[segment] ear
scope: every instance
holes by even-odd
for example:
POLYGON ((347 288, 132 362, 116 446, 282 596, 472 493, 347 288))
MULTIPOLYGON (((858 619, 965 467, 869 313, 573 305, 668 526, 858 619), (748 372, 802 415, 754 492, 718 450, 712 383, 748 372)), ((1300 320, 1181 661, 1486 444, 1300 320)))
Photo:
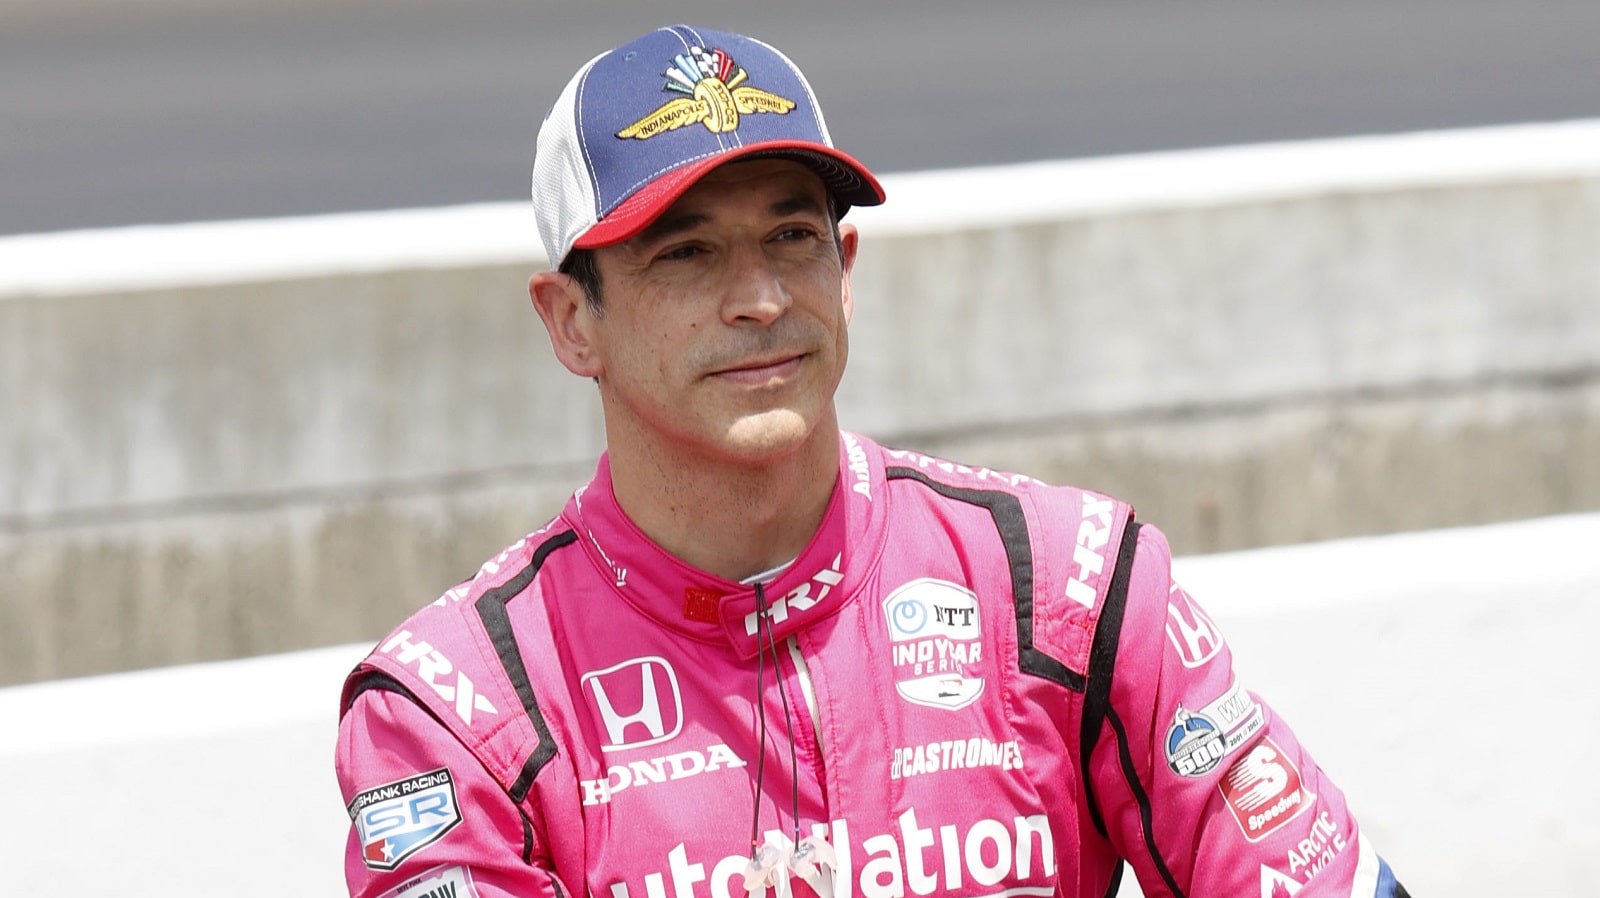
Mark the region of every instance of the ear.
POLYGON ((548 270, 535 273, 529 280, 530 298, 546 329, 555 355, 568 370, 579 376, 594 378, 601 375, 603 367, 592 343, 590 327, 593 317, 583 290, 576 280, 566 274, 548 270))
POLYGON ((853 294, 851 282, 851 274, 857 253, 859 236, 857 228, 852 224, 841 223, 837 224, 842 250, 842 275, 841 293, 845 321, 849 322, 853 314, 853 294))

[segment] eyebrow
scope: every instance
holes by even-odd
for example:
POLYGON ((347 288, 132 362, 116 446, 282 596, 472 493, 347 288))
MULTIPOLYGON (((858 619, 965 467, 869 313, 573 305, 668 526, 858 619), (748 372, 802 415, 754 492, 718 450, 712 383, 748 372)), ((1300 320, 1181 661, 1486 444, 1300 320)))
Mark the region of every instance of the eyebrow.
POLYGON ((669 210, 639 232, 631 242, 642 244, 651 244, 707 223, 710 219, 709 215, 702 213, 680 212, 675 213, 669 210))
POLYGON ((826 214, 826 210, 816 197, 807 192, 799 191, 775 202, 769 207, 769 211, 775 216, 780 217, 801 213, 826 214))
MULTIPOLYGON (((669 210, 637 234, 631 242, 642 244, 651 244, 711 222, 713 216, 700 212, 674 212, 669 210)), ((768 213, 774 217, 783 217, 803 213, 826 215, 826 210, 816 197, 807 192, 798 191, 773 202, 768 208, 768 213)))

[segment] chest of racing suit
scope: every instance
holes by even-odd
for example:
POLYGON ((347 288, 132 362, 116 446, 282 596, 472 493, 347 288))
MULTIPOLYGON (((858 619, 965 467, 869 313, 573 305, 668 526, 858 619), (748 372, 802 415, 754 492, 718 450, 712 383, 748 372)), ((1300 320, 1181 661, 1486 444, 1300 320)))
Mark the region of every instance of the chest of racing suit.
MULTIPOLYGON (((611 898, 745 898, 752 842, 793 848, 797 838, 827 845, 833 898, 984 895, 1111 895, 1127 860, 1147 895, 1403 895, 1360 833, 1340 794, 1261 699, 1235 680, 1225 641, 1205 613, 1171 579, 1165 541, 1110 497, 888 449, 844 433, 838 484, 818 533, 801 555, 767 583, 738 584, 683 565, 640 534, 614 501, 606 460, 554 521, 514 545, 384 638, 346 683, 337 765, 352 826, 345 867, 353 894, 402 898, 517 895, 611 898)), ((799 876, 768 880, 777 894, 817 892, 799 876)))

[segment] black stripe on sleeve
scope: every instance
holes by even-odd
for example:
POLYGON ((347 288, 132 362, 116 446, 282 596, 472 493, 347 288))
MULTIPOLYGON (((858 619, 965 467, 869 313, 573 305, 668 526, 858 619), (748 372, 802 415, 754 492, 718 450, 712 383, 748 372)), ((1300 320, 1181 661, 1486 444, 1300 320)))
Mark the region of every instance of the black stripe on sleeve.
POLYGON ((524 863, 531 865, 534 845, 534 834, 532 820, 524 813, 520 813, 523 830, 523 844, 522 859, 524 863))
POLYGON ((1174 898, 1186 898, 1155 845, 1154 839, 1152 805, 1139 779, 1129 748, 1125 729, 1114 709, 1107 707, 1106 716, 1116 734, 1120 760, 1125 779, 1138 805, 1144 841, 1154 865, 1174 898))
POLYGON ((525 799, 539 770, 555 755, 556 747, 547 724, 539 708, 515 635, 507 606, 511 600, 525 591, 533 581, 550 553, 576 541, 577 535, 571 531, 565 531, 546 540, 534 553, 528 566, 502 585, 486 593, 476 601, 475 607, 508 677, 537 733, 538 745, 524 763, 520 775, 509 791, 511 798, 519 804, 525 799))
POLYGON ((1120 890, 1120 886, 1122 881, 1126 867, 1125 863, 1119 860, 1114 869, 1108 889, 1104 894, 1104 898, 1115 898, 1120 890))
POLYGON ((427 711, 426 705, 420 701, 413 693, 396 679, 385 673, 369 669, 358 674, 359 678, 346 692, 340 712, 341 718, 350 710, 357 698, 364 692, 375 690, 392 692, 402 696, 427 711))
POLYGON ((1085 687, 1084 677, 1050 656, 1034 647, 1034 601, 1035 583, 1033 558, 1026 519, 1019 498, 1008 492, 956 487, 933 480, 915 469, 904 467, 891 467, 885 472, 888 479, 908 479, 916 481, 945 497, 987 509, 994 521, 1006 553, 1011 576, 1019 652, 1019 665, 1022 671, 1053 681, 1081 693, 1085 687))
POLYGON ((1092 755, 1110 705, 1110 694, 1139 530, 1141 526, 1138 522, 1130 522, 1123 533, 1110 585, 1097 622, 1088 665, 1079 755, 1081 773, 1092 821, 1101 835, 1109 837, 1102 813, 1095 798, 1090 766, 1092 755))

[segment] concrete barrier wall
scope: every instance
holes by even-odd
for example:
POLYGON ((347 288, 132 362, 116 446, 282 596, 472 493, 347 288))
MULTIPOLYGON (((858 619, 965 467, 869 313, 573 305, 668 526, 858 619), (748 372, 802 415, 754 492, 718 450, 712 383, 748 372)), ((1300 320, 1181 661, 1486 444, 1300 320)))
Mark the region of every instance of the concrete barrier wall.
MULTIPOLYGON (((844 423, 887 441, 1126 496, 1183 551, 1214 551, 1600 508, 1600 123, 1580 123, 1241 148, 889 177, 890 204, 851 213, 863 231, 851 365, 840 399, 844 423)), ((0 683, 279 651, 373 637, 546 517, 587 473, 602 442, 593 388, 555 365, 524 289, 538 258, 530 211, 518 205, 0 238, 0 683)))
MULTIPOLYGON (((1176 559, 1177 575, 1208 609, 1231 643, 1241 681, 1267 698, 1304 739, 1347 794, 1366 831, 1414 894, 1466 897, 1600 894, 1600 780, 1588 775, 1600 722, 1587 667, 1600 621, 1600 513, 1452 530, 1355 539, 1176 559)), ((240 898, 343 894, 341 854, 348 826, 332 771, 338 684, 368 646, 345 645, 311 652, 0 689, 0 762, 6 765, 8 812, 0 816, 0 873, 14 893, 169 898, 223 893, 240 898)))

